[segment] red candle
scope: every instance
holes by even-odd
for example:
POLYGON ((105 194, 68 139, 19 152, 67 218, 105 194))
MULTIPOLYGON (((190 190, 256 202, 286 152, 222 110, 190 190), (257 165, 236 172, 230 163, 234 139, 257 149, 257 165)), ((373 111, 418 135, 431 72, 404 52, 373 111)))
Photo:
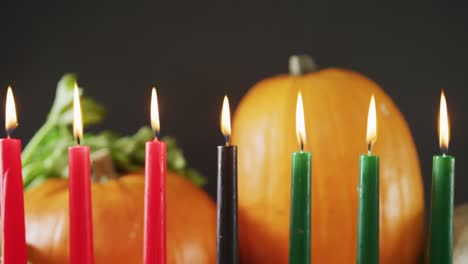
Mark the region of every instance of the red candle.
POLYGON ((146 143, 145 178, 145 201, 144 224, 144 264, 166 264, 166 144, 158 139, 159 129, 160 129, 158 108, 156 91, 153 87, 151 101, 151 123, 155 136, 154 140, 146 143))
POLYGON ((15 106, 12 91, 10 87, 8 87, 6 103, 6 110, 5 123, 8 137, 0 140, 0 170, 2 177, 0 183, 2 187, 1 213, 2 219, 2 259, 1 263, 6 264, 27 264, 27 256, 25 236, 24 202, 23 191, 21 153, 21 140, 10 138, 10 132, 17 127, 17 122, 15 106))
POLYGON ((82 137, 83 130, 82 125, 81 110, 79 98, 79 91, 75 83, 74 98, 74 116, 73 133, 79 145, 68 148, 69 162, 69 198, 70 244, 70 264, 94 264, 93 239, 92 216, 91 189, 90 162, 90 151, 88 146, 80 146, 80 141, 82 137))

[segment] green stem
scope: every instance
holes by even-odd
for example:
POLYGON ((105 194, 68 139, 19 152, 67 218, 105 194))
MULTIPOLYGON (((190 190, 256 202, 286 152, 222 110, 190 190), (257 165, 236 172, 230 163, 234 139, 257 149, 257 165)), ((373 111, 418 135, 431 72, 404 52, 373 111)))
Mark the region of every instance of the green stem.
POLYGON ((48 119, 45 123, 36 133, 30 140, 29 142, 24 149, 22 153, 22 158, 23 164, 29 164, 37 147, 39 146, 46 137, 50 131, 54 128, 56 122, 52 119, 48 119))
POLYGON ((38 177, 38 175, 42 175, 45 173, 44 168, 45 167, 40 164, 36 165, 38 166, 30 166, 26 167, 23 169, 25 172, 23 176, 23 182, 24 188, 26 188, 30 186, 38 177))
POLYGON ((314 61, 309 55, 305 54, 300 54, 302 55, 292 55, 289 59, 289 73, 294 76, 299 76, 318 71, 318 67, 314 61))

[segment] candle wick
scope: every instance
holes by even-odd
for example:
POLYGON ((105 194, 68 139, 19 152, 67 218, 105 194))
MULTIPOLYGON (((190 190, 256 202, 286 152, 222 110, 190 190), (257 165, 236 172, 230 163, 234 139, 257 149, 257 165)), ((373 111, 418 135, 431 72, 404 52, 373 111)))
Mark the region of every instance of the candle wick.
POLYGON ((13 135, 14 128, 8 128, 10 129, 6 129, 7 138, 11 138, 12 133, 13 135))
POLYGON ((368 154, 371 155, 372 149, 371 151, 372 147, 372 143, 370 141, 367 145, 368 154))
POLYGON ((300 144, 300 148, 302 152, 304 149, 304 144, 301 140, 300 144))
POLYGON ((230 136, 229 135, 225 135, 225 146, 229 146, 230 136))
POLYGON ((443 156, 446 156, 448 153, 448 147, 441 147, 441 151, 443 156))
POLYGON ((80 137, 77 137, 76 141, 77 139, 77 145, 80 145, 81 144, 81 140, 80 137))
POLYGON ((154 135, 154 139, 157 140, 159 140, 160 132, 158 129, 157 131, 155 130, 153 131, 154 135))

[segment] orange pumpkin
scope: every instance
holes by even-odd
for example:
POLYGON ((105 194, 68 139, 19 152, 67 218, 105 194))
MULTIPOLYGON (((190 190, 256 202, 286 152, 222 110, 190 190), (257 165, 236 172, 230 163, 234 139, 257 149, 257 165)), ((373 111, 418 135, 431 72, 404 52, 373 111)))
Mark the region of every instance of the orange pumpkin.
POLYGON ((408 126, 394 102, 378 85, 361 74, 348 70, 332 68, 311 72, 304 72, 304 65, 313 65, 308 57, 294 57, 291 61, 291 68, 296 74, 275 76, 259 82, 245 95, 235 113, 233 124, 233 143, 240 147, 238 174, 240 233, 240 252, 243 263, 288 263, 288 254, 290 199, 291 153, 300 149, 295 134, 295 108, 298 91, 302 92, 304 105, 307 139, 305 150, 313 152, 312 165, 312 263, 355 263, 356 255, 359 155, 367 152, 365 138, 368 107, 371 95, 375 94, 378 122, 378 137, 373 152, 380 156, 380 264, 398 264, 416 263, 422 250, 424 220, 423 187, 417 152, 408 126))
MULTIPOLYGON (((117 180, 110 180, 104 183, 92 183, 92 194, 95 263, 130 264, 142 263, 143 220, 144 206, 144 176, 139 174, 125 175, 117 180)), ((216 213, 214 204, 207 194, 182 177, 168 173, 167 178, 167 263, 215 263, 216 245, 216 213)), ((25 193, 25 202, 27 241, 29 249, 28 256, 31 262, 35 264, 61 264, 68 263, 69 241, 68 198, 68 181, 60 179, 50 179, 36 187, 32 188, 25 193)))

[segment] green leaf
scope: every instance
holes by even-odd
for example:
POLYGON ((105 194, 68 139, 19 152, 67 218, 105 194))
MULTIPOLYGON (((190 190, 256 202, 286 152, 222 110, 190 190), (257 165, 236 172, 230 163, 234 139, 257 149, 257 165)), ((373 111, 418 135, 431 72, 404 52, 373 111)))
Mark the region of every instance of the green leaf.
MULTIPOLYGON (((83 125, 89 125, 96 124, 102 121, 105 112, 103 106, 99 105, 92 100, 88 98, 82 98, 81 101, 82 112, 87 114, 83 114, 83 125)), ((71 104, 69 109, 65 109, 57 118, 57 124, 67 125, 72 124, 73 120, 73 115, 72 106, 71 104)))
POLYGON ((206 183, 206 179, 197 171, 191 168, 189 168, 185 170, 182 174, 196 185, 198 186, 202 186, 206 183))
MULTIPOLYGON (((56 95, 47 119, 44 124, 31 139, 23 151, 22 155, 23 163, 23 180, 25 188, 38 184, 47 179, 57 177, 68 177, 68 165, 67 148, 75 144, 70 127, 73 120, 73 91, 76 78, 74 74, 67 74, 62 77, 57 86, 56 95)), ((90 146, 92 154, 105 149, 110 153, 116 170, 122 173, 138 170, 144 166, 145 158, 145 143, 153 138, 153 131, 148 127, 143 127, 131 136, 121 136, 111 131, 106 131, 96 134, 85 134, 83 143, 90 146)), ((197 185, 203 185, 206 181, 198 172, 188 166, 182 151, 177 145, 173 138, 166 137, 162 139, 167 143, 167 168, 188 179, 197 185)), ((83 116, 84 125, 96 124, 102 121, 104 114, 104 107, 88 97, 82 96, 81 101, 83 116)), ((80 94, 84 91, 80 88, 80 94)))
POLYGON ((58 83, 54 102, 48 116, 48 120, 58 120, 61 114, 66 111, 72 107, 73 99, 73 93, 74 85, 76 82, 76 78, 74 74, 65 74, 58 83))

